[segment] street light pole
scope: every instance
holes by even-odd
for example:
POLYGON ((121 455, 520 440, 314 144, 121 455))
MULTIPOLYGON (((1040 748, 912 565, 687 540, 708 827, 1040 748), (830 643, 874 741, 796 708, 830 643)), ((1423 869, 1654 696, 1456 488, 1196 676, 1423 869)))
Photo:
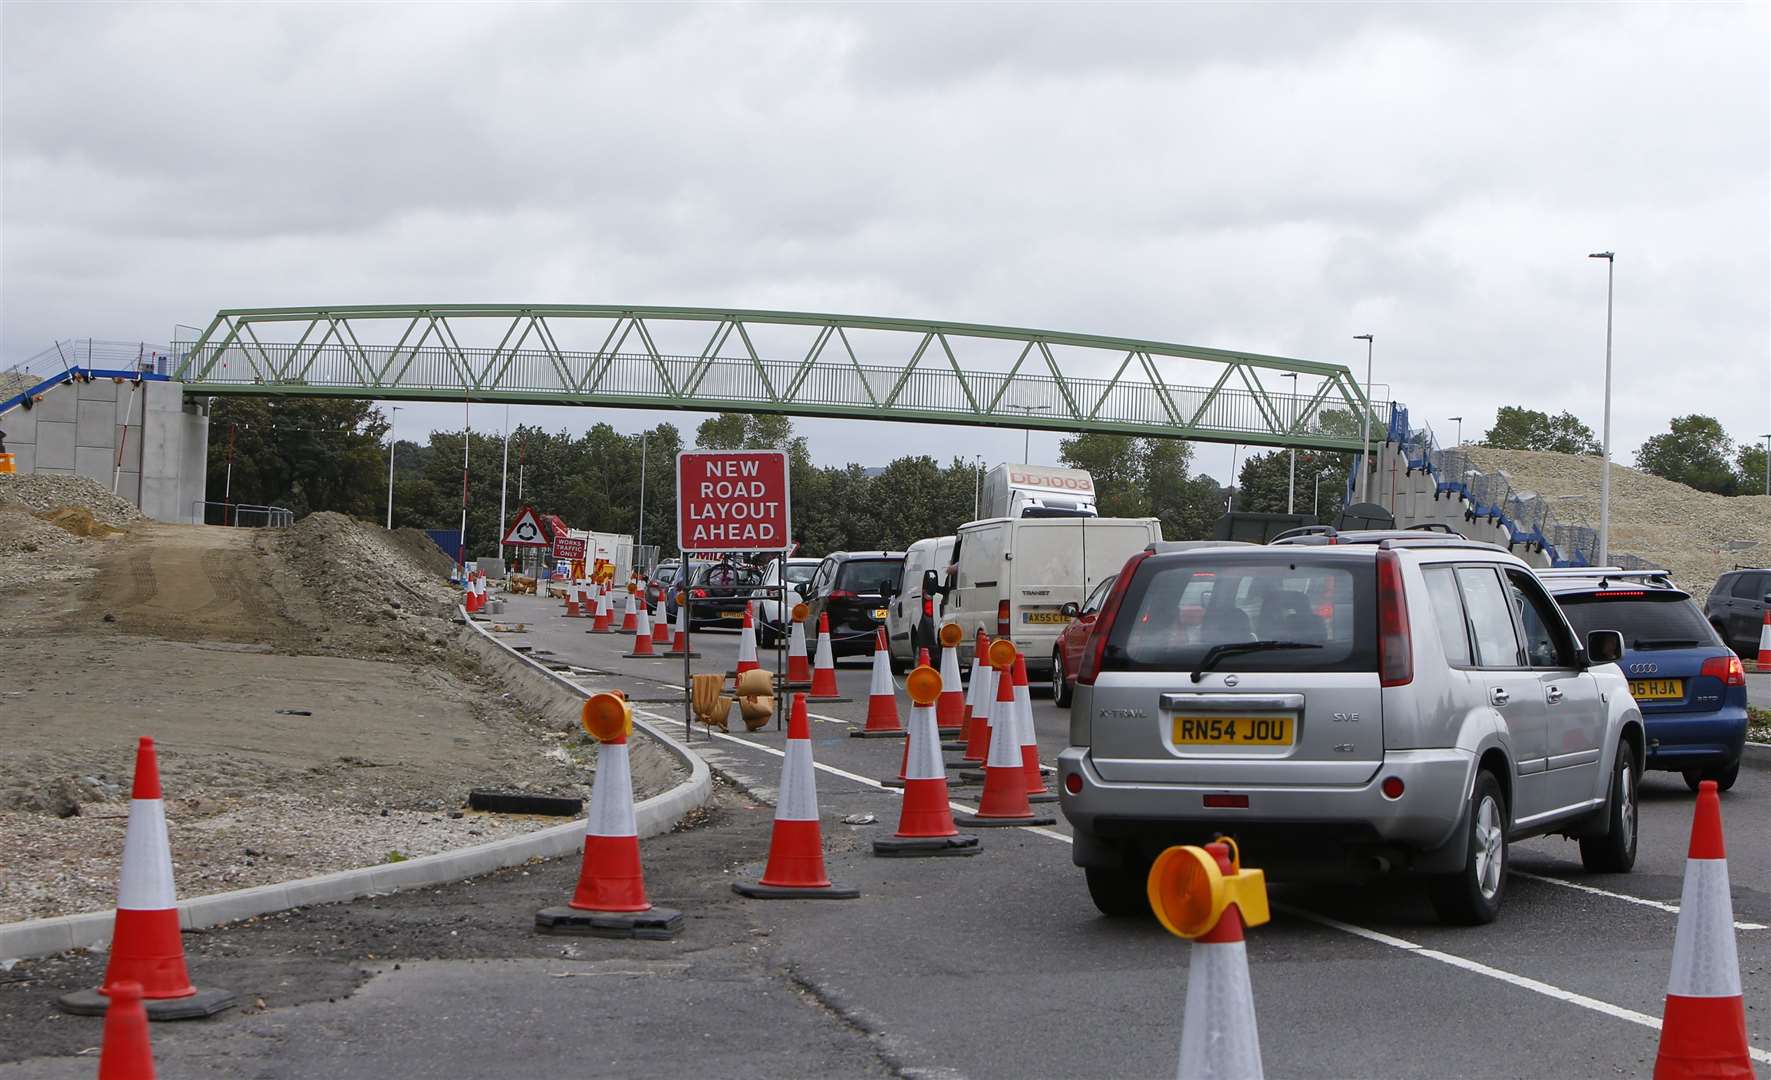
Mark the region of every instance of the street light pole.
POLYGON ((1457 426, 1457 436, 1456 447, 1461 448, 1462 444, 1461 431, 1461 427, 1463 420, 1463 416, 1455 416, 1448 419, 1456 422, 1457 426))
POLYGON ((1233 448, 1229 487, 1230 493, 1227 502, 1226 513, 1233 513, 1235 497, 1237 492, 1237 460, 1240 448, 1239 444, 1233 442, 1233 448))
POLYGON ((1600 523, 1597 553, 1597 566, 1609 566, 1610 478, 1611 444, 1613 291, 1615 259, 1614 252, 1607 251, 1589 254, 1588 258, 1602 258, 1608 263, 1605 353, 1605 362, 1600 509, 1600 523))
MULTIPOLYGON (((510 433, 509 414, 509 405, 506 409, 502 457, 501 492, 499 521, 501 530, 507 518, 508 469, 508 454, 510 433)), ((503 535, 501 531, 498 555, 501 565, 504 559, 504 550, 503 535)))
POLYGON ((1369 475, 1372 470, 1372 463, 1370 457, 1370 422, 1372 407, 1371 401, 1374 335, 1368 333, 1354 336, 1354 340, 1364 340, 1367 344, 1367 370, 1365 384, 1365 406, 1362 412, 1361 435, 1362 448, 1361 455, 1361 467, 1357 495, 1359 502, 1367 501, 1369 475))
POLYGON ((976 462, 974 498, 974 512, 973 519, 977 520, 981 514, 981 482, 984 470, 984 460, 981 455, 976 455, 976 462))
POLYGON ((1765 467, 1766 495, 1771 497, 1771 433, 1767 433, 1760 437, 1766 440, 1766 452, 1765 467))
POLYGON ((387 517, 386 528, 391 532, 392 526, 394 479, 394 468, 395 450, 397 443, 395 436, 395 426, 400 405, 390 406, 391 412, 389 431, 390 446, 389 451, 388 492, 387 505, 387 517))
POLYGON ((647 432, 642 431, 641 438, 640 485, 639 494, 639 521, 636 533, 635 549, 643 547, 644 512, 645 506, 646 482, 647 432))
MULTIPOLYGON (((1294 504, 1296 460, 1296 449, 1294 445, 1289 451, 1287 515, 1295 514, 1294 504)), ((1284 373, 1281 377, 1293 380, 1293 387, 1288 412, 1290 419, 1290 427, 1295 427, 1298 372, 1284 373)), ((1288 437, 1294 437, 1296 433, 1288 430, 1288 437)))
MULTIPOLYGON (((1050 411, 1051 405, 1045 405, 1030 406, 1024 405, 1008 405, 1007 408, 1023 411, 1024 415, 1029 417, 1032 411, 1050 411)), ((1027 459, 1030 453, 1030 428, 1024 428, 1024 440, 1023 463, 1028 463, 1027 459)))

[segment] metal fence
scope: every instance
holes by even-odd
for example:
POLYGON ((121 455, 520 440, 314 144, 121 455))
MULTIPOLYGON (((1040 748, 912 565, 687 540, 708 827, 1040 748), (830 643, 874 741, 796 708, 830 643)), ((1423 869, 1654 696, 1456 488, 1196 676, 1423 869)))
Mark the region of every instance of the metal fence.
POLYGON ((193 503, 193 519, 203 524, 235 527, 284 528, 293 525, 294 515, 292 511, 281 507, 198 500, 193 503))

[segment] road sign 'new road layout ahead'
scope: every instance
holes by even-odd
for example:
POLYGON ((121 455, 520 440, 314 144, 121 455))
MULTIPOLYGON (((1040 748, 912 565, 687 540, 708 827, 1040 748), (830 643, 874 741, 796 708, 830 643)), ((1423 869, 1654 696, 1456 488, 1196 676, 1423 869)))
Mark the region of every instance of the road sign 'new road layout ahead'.
POLYGON ((778 450, 745 450, 737 451, 682 451, 677 460, 678 547, 685 552, 715 553, 783 550, 790 546, 789 474, 787 452, 778 450))

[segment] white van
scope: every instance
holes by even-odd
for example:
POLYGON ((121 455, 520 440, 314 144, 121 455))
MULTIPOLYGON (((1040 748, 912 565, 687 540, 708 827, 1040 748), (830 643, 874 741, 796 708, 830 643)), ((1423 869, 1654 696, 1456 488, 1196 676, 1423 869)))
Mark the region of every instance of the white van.
POLYGON ((922 539, 911 545, 906 552, 900 592, 890 599, 885 622, 891 659, 895 668, 903 668, 914 663, 917 647, 930 647, 932 661, 938 665, 939 657, 935 649, 935 634, 942 612, 942 598, 938 593, 933 597, 935 618, 930 626, 923 623, 923 584, 926 570, 935 572, 937 582, 945 578, 955 542, 955 536, 922 539))
POLYGON ((1069 619, 1060 611, 1065 603, 1080 603, 1103 578, 1118 571, 1132 555, 1163 538, 1157 518, 1071 518, 990 519, 966 524, 957 531, 953 557, 958 561, 955 577, 948 585, 944 621, 959 622, 965 633, 960 659, 966 663, 979 628, 989 637, 1009 636, 1026 656, 1029 672, 1049 676, 1054 643, 1069 619))

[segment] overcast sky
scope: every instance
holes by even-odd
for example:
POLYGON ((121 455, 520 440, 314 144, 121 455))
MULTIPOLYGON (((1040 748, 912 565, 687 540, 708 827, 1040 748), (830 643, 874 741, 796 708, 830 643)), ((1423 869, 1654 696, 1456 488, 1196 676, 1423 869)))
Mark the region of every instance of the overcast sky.
MULTIPOLYGON (((1519 403, 1600 423, 1606 269, 1587 252, 1617 251, 1615 446, 1622 461, 1674 414, 1711 413, 1739 440, 1771 431, 1771 87, 1766 4, 714 6, 39 4, 0 4, 3 63, 0 366, 26 358, 62 336, 167 341, 176 322, 201 325, 221 307, 409 302, 553 302, 761 307, 998 323, 1142 337, 1364 365, 1356 333, 1376 334, 1377 379, 1449 441, 1454 414, 1478 437, 1499 405, 1519 403)), ((1019 459, 1019 434, 799 420, 819 461, 877 464, 911 450, 1019 459)), ((660 418, 639 412, 517 408, 513 420, 578 431, 601 419, 631 431, 660 418)), ((402 411, 401 431, 460 426, 458 407, 402 411)), ((1055 461, 1057 435, 1034 434, 1032 460, 1055 461)), ((1199 462, 1223 476, 1230 448, 1202 447, 1199 462)), ((501 427, 504 409, 481 407, 474 427, 501 427)))

